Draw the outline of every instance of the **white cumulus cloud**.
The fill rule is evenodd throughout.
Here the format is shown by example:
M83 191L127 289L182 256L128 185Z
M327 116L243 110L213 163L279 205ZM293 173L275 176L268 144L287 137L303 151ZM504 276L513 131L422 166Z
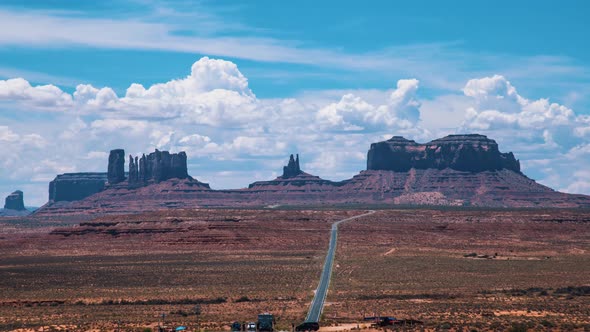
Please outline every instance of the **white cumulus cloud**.
M390 95L383 105L372 105L361 98L352 94L347 94L342 97L339 102L330 104L319 110L317 114L316 118L322 128L349 131L357 130L376 131L414 128L418 127L420 115L419 109L421 104L416 97L419 81L415 79L402 79L397 82L397 87Z
M558 188L566 188L571 192L583 188L576 172L584 165L590 164L590 155L587 151L588 141L587 135L590 131L588 116L576 114L572 109L544 98L532 100L520 95L515 87L504 77L500 75L469 80L463 90L464 94L472 99L473 103L466 111L465 118L460 131L465 132L479 131L496 138L505 149L515 149L516 155L522 159L526 171L543 183ZM544 160L544 168L526 167L536 165L535 160ZM578 183L576 186L567 184Z
M64 92L59 88L53 85L46 85L32 86L29 82L22 78L13 78L15 79L0 80L0 101L20 102L28 106L43 108L49 110L62 111L67 109L72 106L72 96Z
M0 177L13 182L0 182L0 194L13 192L15 180L24 188L36 187L39 192L46 192L47 181L62 171L105 171L108 150L123 147L127 154L137 155L155 150L186 151L189 157L189 173L199 179L210 180L213 187L243 187L255 179L269 179L278 174L289 153L300 153L304 170L329 179L342 180L365 168L366 151L371 143L399 134L423 143L444 134L463 132L480 132L498 140L503 151L514 151L521 160L526 173L545 184L573 192L586 192L587 177L579 171L582 166L590 164L590 116L576 114L572 109L544 98L532 100L521 95L507 79L499 75L468 80L462 91L426 99L419 98L420 81L413 79L400 79L392 90L340 91L325 91L292 98L263 99L257 97L248 85L248 80L233 62L205 57L195 62L186 76L145 87L137 83L131 84L124 95L118 96L112 88L80 84L71 95L52 85L33 86L25 79L11 79L0 82L0 154L13 157L0 160ZM34 115L24 124L9 115L26 111ZM28 197L46 197L37 193Z

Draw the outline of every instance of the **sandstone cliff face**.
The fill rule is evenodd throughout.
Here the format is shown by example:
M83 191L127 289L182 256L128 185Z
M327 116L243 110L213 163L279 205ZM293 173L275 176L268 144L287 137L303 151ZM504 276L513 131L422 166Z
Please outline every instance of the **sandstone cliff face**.
M467 206L513 208L517 207L560 208L590 207L590 196L560 193L535 182L520 172L520 165L512 153L500 153L496 142L481 135L451 135L422 145L400 137L372 144L368 153L368 169L350 179L338 182L329 181L302 171L297 157L291 155L282 175L273 180L253 182L248 188L229 190L211 190L208 184L202 183L189 176L186 171L186 153L173 154L157 151L141 158L130 157L130 169L128 181L117 185L108 186L103 190L80 201L49 204L37 211L37 215L112 213L128 213L173 208L222 207L290 205L325 205L376 204L385 206L396 205L412 205Z
M129 174L128 181L129 185L138 184L139 182L139 164L138 157L133 158L133 156L129 155Z
M471 134L473 135L452 135L423 144L394 135L390 140L371 144L367 159L367 170L387 170L399 172L406 172L412 169L443 169L448 168L459 171L472 172L492 171L505 169L520 173L520 164L511 153L500 153L496 142L483 135Z
M107 178L109 184L112 185L119 183L125 180L125 173L124 169L125 157L125 153L123 149L116 149L110 151L108 163Z
M141 158L129 156L130 160L129 169L129 186L138 186L145 185L149 183L158 183L170 179L184 179L189 178L187 167L187 156L185 152L173 153L166 151L160 151L156 149L154 152L146 156L144 153Z
M24 205L23 192L19 190L17 190L12 193L6 197L5 202L4 209L16 210L17 211L22 211L26 210Z
M57 177L49 183L49 201L53 202L66 201L77 201L104 190L107 179L107 173L66 173L55 176Z
M123 149L115 149L110 152L108 163L107 173L68 173L58 175L49 185L49 202L69 202L82 200L92 195L102 192L105 188L127 186L134 188L145 186L152 183L158 183L172 178L185 179L189 178L187 171L187 158L185 153L171 154L166 151L156 151L140 159L129 156L129 174L125 173L124 168L125 162L124 157L125 153Z

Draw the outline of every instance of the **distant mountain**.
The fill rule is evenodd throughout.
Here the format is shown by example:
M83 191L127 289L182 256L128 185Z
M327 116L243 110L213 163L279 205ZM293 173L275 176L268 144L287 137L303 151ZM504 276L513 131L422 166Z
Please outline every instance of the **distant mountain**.
M56 177L67 182L65 188L74 192L84 192L90 184L96 192L74 201L55 200L59 195L53 191L53 200L34 213L38 215L101 213L124 213L171 208L219 207L238 206L366 204L403 205L469 206L510 208L521 207L562 207L567 208L590 207L590 196L561 193L537 183L522 173L519 162L511 152L502 153L495 141L482 135L473 134L469 135L451 135L423 144L397 136L388 140L371 144L367 157L367 169L350 179L338 182L326 180L304 172L300 166L299 157L290 156L289 162L283 169L283 175L273 180L253 182L248 188L231 190L212 190L208 185L190 177L186 171L186 153L174 154L158 151L140 159L130 157L130 171L127 177L123 176L124 150L113 150L109 159L109 173L85 173L80 177L73 175ZM90 177L101 183L75 180Z

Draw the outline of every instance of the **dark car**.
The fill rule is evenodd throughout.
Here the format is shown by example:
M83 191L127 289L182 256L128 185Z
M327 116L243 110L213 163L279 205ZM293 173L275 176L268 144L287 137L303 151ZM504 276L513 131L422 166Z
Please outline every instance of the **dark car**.
M231 327L231 331L241 331L242 327L242 324L241 323L236 321L237 322L232 323Z

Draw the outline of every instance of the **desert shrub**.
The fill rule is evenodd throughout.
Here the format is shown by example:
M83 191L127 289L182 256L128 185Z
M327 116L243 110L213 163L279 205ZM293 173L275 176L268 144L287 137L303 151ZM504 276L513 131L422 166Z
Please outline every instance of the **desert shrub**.
M152 329L150 328L145 328L141 331L146 332L152 332Z
M550 321L549 321L545 319L540 322L541 325L547 328L550 328L555 327L555 324Z
M498 321L495 321L490 324L490 328L493 330L503 330L503 325L502 323Z
M586 296L590 295L590 286L582 286L578 287L568 286L569 287L559 288L554 291L554 294L567 294L573 296Z
M512 323L512 325L510 329L507 331L512 332L527 332L528 328L527 324L525 323L517 322L519 323Z
M527 294L527 291L523 289L512 289L510 293L513 296L523 296Z
M222 297L218 297L218 298L209 302L211 304L219 304L227 302L227 299Z
M358 298L360 300L375 300L394 299L398 300L421 299L430 299L437 300L454 299L457 297L452 294L442 293L440 294L383 294L363 295L359 295Z
M569 322L565 322L561 324L561 329L564 331L571 331L577 329L578 326L575 324Z
M446 330L450 329L451 328L451 324L449 322L445 322L441 324L440 327L441 329Z
M171 311L170 314L173 315L179 315L183 317L185 317L189 316L189 313L185 311L181 310L176 310L178 311Z
M218 298L208 299L187 299L170 300L158 299L138 300L134 301L124 300L104 300L99 304L104 305L156 305L179 304L184 304L188 305L193 304L219 304L227 302L227 298L219 297Z

